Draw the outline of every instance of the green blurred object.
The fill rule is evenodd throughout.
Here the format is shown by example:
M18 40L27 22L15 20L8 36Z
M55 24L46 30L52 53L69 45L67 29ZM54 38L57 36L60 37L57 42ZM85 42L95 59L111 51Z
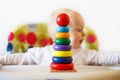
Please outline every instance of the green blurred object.
M18 26L14 29L13 30L9 35L8 38L7 52L11 54L12 53L26 52L29 48L36 47L43 47L47 45L52 45L53 43L53 41L48 32L47 25L47 23L37 23L35 24L25 24ZM84 30L85 34L84 40L82 44L82 48L84 48L98 50L98 40L96 35L94 31L89 27L85 26ZM28 37L27 37L29 33L32 33L32 35L31 35ZM32 43L34 42L36 43L32 45L29 43ZM29 42L26 40L30 40ZM34 38L36 39L33 39Z
M84 28L85 35L84 40L82 44L82 48L92 49L98 51L99 46L97 37L95 33L90 27L86 26Z
M11 31L8 37L8 40L7 51L9 54L13 53L26 52L29 48L36 47L43 47L47 45L52 45L53 43L52 39L49 34L48 31L47 27L47 23L38 23L32 24L33 23L29 24L25 24L15 27L16 28L12 30L14 31Z

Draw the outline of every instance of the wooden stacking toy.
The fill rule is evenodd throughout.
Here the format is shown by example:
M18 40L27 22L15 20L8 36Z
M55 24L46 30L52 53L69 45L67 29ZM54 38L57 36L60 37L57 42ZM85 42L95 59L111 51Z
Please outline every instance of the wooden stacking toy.
M76 70L74 68L74 64L71 62L73 61L71 47L70 42L71 42L69 38L70 36L69 32L69 28L66 26L69 24L70 20L68 15L64 13L63 13L59 15L58 14L56 21L59 26L57 28L55 36L55 42L54 40L55 45L53 45L53 54L52 61L50 65L51 69L51 72L62 72L66 71L71 72L76 72Z

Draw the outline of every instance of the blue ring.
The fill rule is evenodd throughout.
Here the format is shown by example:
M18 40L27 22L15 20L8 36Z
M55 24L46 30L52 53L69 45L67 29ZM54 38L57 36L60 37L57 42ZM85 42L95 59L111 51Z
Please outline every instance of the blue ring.
M54 50L56 50L67 51L71 50L71 45L55 45L53 46Z
M59 32L69 32L69 28L64 26L58 26L56 31Z
M54 57L53 55L52 60L52 61L56 63L60 63L67 64L72 62L73 60L73 58L71 57Z

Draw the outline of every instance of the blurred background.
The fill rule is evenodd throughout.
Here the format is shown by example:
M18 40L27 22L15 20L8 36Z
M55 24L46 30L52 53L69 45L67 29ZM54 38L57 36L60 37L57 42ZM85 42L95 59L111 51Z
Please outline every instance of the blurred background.
M10 31L12 31L14 27L15 27L21 24L35 23L42 22L46 22L48 19L50 14L55 10L61 8L67 8L75 10L79 12L83 17L85 21L85 24L91 28L95 31L99 41L99 51L120 51L120 1L118 0L0 0L0 54L4 54L6 51L7 41L7 37Z

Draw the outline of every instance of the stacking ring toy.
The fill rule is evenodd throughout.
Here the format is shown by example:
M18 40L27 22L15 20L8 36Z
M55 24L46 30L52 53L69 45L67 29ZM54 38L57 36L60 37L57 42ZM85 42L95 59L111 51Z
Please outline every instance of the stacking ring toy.
M60 26L59 28L58 26L56 31L59 32L69 32L69 28L64 26Z
M54 45L53 48L54 50L67 51L71 50L71 45Z
M61 32L63 33L59 32L57 33L56 33L55 37L58 38L69 38L70 37L69 33L63 32L65 33Z
M50 65L52 69L61 70L72 70L74 65L73 63L65 64L61 64L52 62Z
M53 54L53 56L56 57L71 57L72 55L72 51L55 51L54 49Z
M60 38L56 38L55 40L55 44L60 45L69 45L71 41L69 40L71 39Z
M73 59L72 57L52 57L52 61L56 63L60 63L65 64L71 63Z

